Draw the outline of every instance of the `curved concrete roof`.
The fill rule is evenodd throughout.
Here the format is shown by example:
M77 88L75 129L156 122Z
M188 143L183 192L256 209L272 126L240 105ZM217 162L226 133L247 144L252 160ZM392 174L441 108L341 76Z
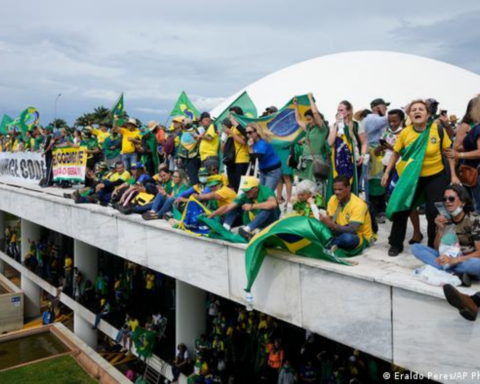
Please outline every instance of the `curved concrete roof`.
M228 98L211 112L213 116L218 116L242 91L247 90L260 114L267 106L274 105L280 108L293 96L312 92L322 113L332 120L339 102L346 99L352 103L355 110L369 108L370 101L380 97L392 103L389 109L401 107L417 98L436 98L440 103L440 108L448 110L449 114L455 113L460 118L464 113L469 99L480 92L480 75L440 61L403 53L379 51L360 51L327 55L293 65L265 77L243 89L238 93Z

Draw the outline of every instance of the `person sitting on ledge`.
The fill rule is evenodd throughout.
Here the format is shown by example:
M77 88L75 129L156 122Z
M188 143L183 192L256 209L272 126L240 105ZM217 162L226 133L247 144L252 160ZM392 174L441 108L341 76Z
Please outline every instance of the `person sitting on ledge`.
M222 175L214 175L208 177L206 186L211 189L211 193L197 194L193 194L192 196L201 202L206 202L209 208L213 210L231 203L232 203L238 195L232 189L225 185Z
M234 223L238 214L243 212L243 221L244 227L239 229L239 234L248 241L253 237L253 233L257 228L262 229L278 220L280 216L280 212L274 191L268 187L261 185L258 179L249 175L245 179L240 188L244 193L240 194L232 203L222 206L208 216L210 218L227 214L224 221L225 228L230 229Z
M433 248L420 244L414 244L411 249L414 256L423 262L437 269L444 270L458 275L464 286L471 286L470 277L480 280L480 215L474 211L471 199L467 191L463 186L457 185L450 185L445 190L443 200L444 207L449 218L439 214L435 220L437 230ZM442 243L446 244L449 248L442 246Z
M324 223L332 231L334 238L330 245L333 253L337 247L346 250L355 250L360 251L369 245L373 238L373 233L371 219L367 204L357 196L351 192L351 187L349 177L342 175L338 175L333 181L334 194L330 199L328 203L327 212L328 216L320 215L320 221Z

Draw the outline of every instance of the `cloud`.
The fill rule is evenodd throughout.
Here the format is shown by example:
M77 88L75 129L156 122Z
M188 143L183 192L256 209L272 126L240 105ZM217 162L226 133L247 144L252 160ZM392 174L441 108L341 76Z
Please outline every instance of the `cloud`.
M407 0L397 4L380 0L371 0L366 4L358 1L306 0L293 13L290 1L276 0L229 2L214 0L171 2L152 0L102 2L87 0L72 3L59 0L40 2L28 0L21 2L9 2L9 15L23 14L26 4L34 18L4 18L0 27L0 96L2 100L0 111L15 116L28 105L35 105L41 112L42 122L53 118L55 96L62 92L62 97L58 102L58 116L72 122L78 116L100 105L111 107L120 93L124 92L126 109L135 111L141 120L148 120L150 115L168 114L181 91L185 89L199 110L208 110L250 83L287 66L325 54L357 50L392 50L429 56L478 71L480 52L475 48L480 37L474 27L465 32L465 26L475 26L480 19L480 5L477 0L463 0L460 8L456 2L426 0L422 2Z

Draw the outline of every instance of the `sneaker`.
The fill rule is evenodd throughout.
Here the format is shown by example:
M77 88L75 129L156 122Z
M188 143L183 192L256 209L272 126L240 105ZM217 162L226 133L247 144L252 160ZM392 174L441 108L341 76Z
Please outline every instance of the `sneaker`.
M63 196L64 198L71 199L72 198L72 194L68 193L64 193Z
M392 257L396 257L397 256L402 252L403 252L403 249L393 246L391 246L388 252L388 255Z
M477 316L478 311L478 307L475 303L470 296L463 294L450 284L447 284L442 287L447 300L450 305L458 309L461 316L470 321L475 321Z
M381 215L378 215L376 219L378 224L385 224L386 222L386 216L383 214L379 214Z
M238 234L244 238L248 243L254 235L252 233L248 232L243 228L245 227L240 227L238 231Z
M457 274L457 276L460 280L462 284L461 285L461 286L466 287L471 287L471 280L470 276L466 273L459 273L461 274Z

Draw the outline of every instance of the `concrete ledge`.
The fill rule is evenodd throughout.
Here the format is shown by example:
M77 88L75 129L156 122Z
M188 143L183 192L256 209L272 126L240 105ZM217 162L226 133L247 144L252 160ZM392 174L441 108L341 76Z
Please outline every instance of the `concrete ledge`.
M14 330L22 329L24 322L24 296L22 291L14 284L4 276L0 274L0 284L8 292L0 295L0 334Z

